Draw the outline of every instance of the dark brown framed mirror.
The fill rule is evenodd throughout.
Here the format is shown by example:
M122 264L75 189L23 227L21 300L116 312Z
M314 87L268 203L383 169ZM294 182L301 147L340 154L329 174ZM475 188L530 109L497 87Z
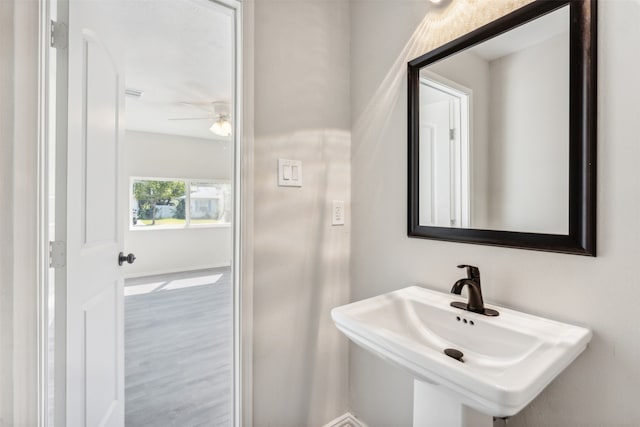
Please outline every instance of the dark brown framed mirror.
M408 71L408 236L421 238L596 256L596 20L596 0L538 0L409 62Z

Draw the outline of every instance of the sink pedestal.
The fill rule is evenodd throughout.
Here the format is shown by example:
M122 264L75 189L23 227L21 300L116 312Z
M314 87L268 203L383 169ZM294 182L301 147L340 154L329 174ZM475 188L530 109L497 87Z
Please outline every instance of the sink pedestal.
M482 413L462 404L459 400L446 391L443 387L422 381L418 380L414 380L414 394L413 427L493 427L493 417Z

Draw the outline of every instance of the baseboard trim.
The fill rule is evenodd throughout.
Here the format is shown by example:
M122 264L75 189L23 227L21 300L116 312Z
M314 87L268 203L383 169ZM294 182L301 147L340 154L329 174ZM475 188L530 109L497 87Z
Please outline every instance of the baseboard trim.
M345 413L326 424L322 427L367 427L367 425L365 424L350 413Z

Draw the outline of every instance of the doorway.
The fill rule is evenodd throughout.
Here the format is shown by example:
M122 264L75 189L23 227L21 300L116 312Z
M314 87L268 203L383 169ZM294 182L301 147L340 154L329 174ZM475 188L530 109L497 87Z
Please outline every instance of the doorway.
M420 213L419 224L427 226L471 228L471 157L470 128L472 97L471 90L431 72L424 71L420 79L420 143L419 148L420 164L429 166L420 171Z
M241 137L239 95L240 3L232 0L126 1L73 1L50 4L55 31L50 56L50 145L49 202L51 247L60 248L49 277L48 314L49 322L47 425L167 426L174 425L239 425L240 421L240 229L239 225Z

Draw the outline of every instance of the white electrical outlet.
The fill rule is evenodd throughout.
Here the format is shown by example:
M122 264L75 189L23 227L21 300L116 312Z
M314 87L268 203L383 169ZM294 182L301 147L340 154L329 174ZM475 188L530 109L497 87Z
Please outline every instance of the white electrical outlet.
M302 162L298 160L278 159L278 186L302 187Z
M345 202L342 200L333 200L332 205L332 225L345 225Z

